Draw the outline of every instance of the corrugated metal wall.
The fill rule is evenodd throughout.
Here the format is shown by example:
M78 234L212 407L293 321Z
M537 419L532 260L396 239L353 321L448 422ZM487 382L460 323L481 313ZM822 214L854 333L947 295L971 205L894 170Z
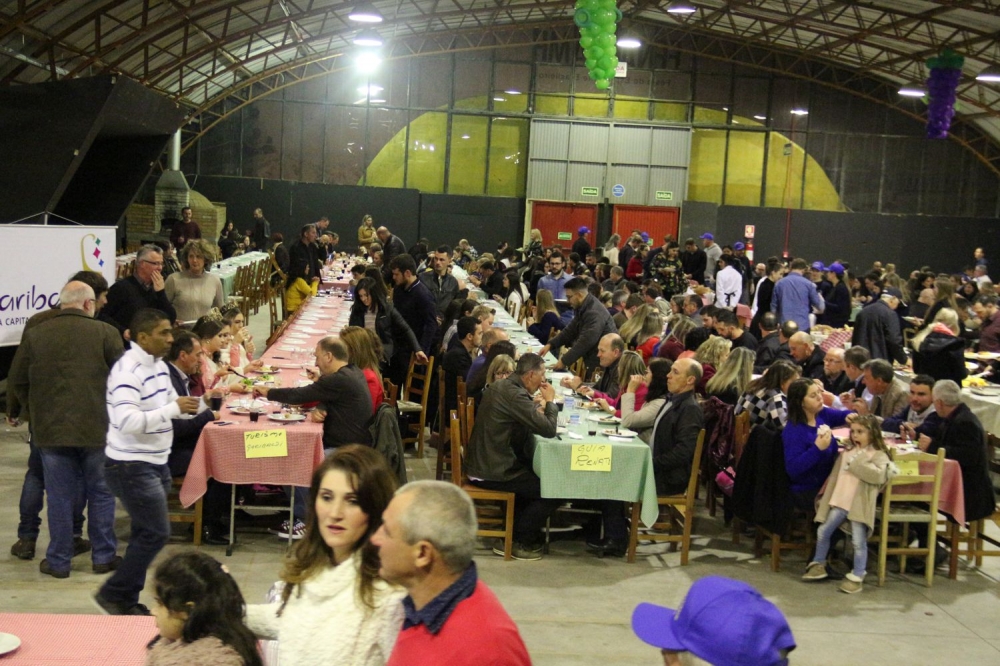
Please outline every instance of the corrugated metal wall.
M610 203L655 206L680 206L686 195L690 145L690 128L631 125L608 122L584 122L567 119L533 119L530 132L527 198L598 203L608 199Z

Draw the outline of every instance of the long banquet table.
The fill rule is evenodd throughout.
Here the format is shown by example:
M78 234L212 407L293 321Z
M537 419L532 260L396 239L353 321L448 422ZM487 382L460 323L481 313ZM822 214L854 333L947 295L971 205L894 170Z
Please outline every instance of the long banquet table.
M63 666L70 664L81 666L140 666L145 663L147 652L146 646L158 633L154 617L144 616L126 616L0 613L0 632L12 634L20 638L21 644L16 650L0 657L0 662L5 666Z

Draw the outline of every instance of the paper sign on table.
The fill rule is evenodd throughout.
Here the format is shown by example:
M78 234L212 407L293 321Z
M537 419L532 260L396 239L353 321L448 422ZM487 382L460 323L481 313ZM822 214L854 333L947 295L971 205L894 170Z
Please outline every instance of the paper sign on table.
M915 460L910 460L908 461L899 461L896 463L899 469L899 476L920 476L919 466L919 462Z
M612 456L612 446L608 444L573 444L571 454L571 471L611 472Z
M253 430L244 432L245 455L247 459L274 457L288 457L286 430L282 429L270 429L268 430Z

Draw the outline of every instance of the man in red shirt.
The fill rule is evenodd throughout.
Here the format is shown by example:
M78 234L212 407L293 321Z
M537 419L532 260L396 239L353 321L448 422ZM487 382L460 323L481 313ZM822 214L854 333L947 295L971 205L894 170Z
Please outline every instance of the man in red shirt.
M473 503L466 493L453 484L436 481L418 481L402 486L383 514L383 523L371 540L378 547L381 561L379 576L406 589L410 595L403 600L405 619L387 666L424 666L428 664L446 664L450 666L530 666L531 661L517 628L491 590L478 578L473 556L476 545L477 520Z

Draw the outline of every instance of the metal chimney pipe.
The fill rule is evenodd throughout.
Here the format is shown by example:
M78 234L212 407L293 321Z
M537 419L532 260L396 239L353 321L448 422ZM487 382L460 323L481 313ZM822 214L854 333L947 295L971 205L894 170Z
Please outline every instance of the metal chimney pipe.
M168 169L175 171L180 171L181 143L181 131L179 128L171 138L168 148Z

